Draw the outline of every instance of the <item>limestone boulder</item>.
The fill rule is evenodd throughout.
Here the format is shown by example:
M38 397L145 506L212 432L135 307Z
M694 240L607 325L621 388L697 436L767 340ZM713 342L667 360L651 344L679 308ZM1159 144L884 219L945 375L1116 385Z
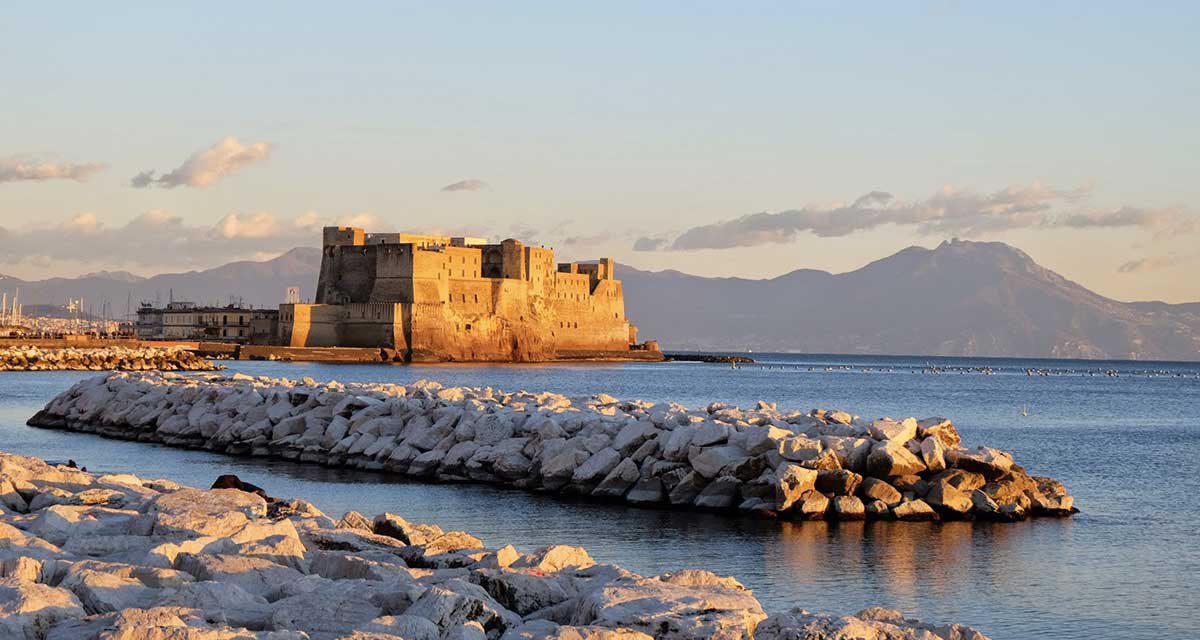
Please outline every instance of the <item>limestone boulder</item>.
M867 478L863 482L858 494L866 501L873 500L882 501L890 507L896 506L902 502L903 498L900 492L894 487L886 481L875 478Z
M935 438L947 449L954 449L959 447L961 443L961 438L954 427L950 420L938 417L924 419L918 422L918 436L922 438L927 438L931 437Z
M411 581L413 574L401 558L390 553L379 551L367 551L355 553L343 551L315 551L310 554L310 570L312 574L333 580L360 580L384 582Z
M928 437L920 442L920 453L922 460L930 472L939 472L947 468L945 456L946 449L943 443L937 437Z
M824 449L821 440L802 435L796 435L779 441L778 453L786 460L796 462L802 462L816 459L820 457Z
M145 521L134 511L95 506L67 505L53 505L36 513L29 530L52 544L61 545L73 538L130 534L149 534Z
M715 478L724 468L741 462L748 457L746 451L736 446L725 445L700 448L693 448L688 456L688 460L696 472L707 479Z
M58 586L71 590L89 614L107 613L129 608L140 608L150 606L156 601L160 590L146 586L142 581L120 571L108 571L99 563L90 563L84 562L70 568ZM95 567L86 567L89 563Z
M568 581L540 576L521 570L490 569L471 572L470 581L484 588L490 596L507 609L523 617L567 601L574 597L574 591Z
M870 475L881 478L919 474L926 470L925 464L912 453L902 444L895 440L882 440L873 446L867 460L867 471Z
M694 501L695 506L704 508L723 509L731 508L738 502L739 492L742 483L737 478L729 476L721 476L709 483L696 497Z
M936 482L931 488L924 499L928 504L948 515L959 516L965 515L972 509L973 503L970 493L956 488L946 482Z
M205 619L234 627L262 628L267 625L271 614L271 608L266 599L261 596L252 594L235 584L211 581L202 581L182 585L162 595L156 606L178 607L196 610L202 613Z
M621 498L640 478L640 470L637 464L630 458L625 458L608 473L592 493L594 497L609 498Z
M400 638L404 640L439 640L440 630L434 623L422 617L407 615L393 615L375 618L358 626L354 632L361 634L380 634L373 637ZM357 638L363 638L360 634Z
M504 608L481 587L458 579L451 579L440 585L429 587L404 614L425 618L431 621L444 633L467 622L478 622L487 633L502 634L506 629L520 625L520 616Z
M854 495L863 480L862 476L852 471L845 469L819 470L815 485L816 489L824 493L839 495Z
M15 577L0 578L0 637L16 640L41 640L50 628L61 621L83 617L86 613L76 596L66 589L25 581Z
M272 628L293 630L304 632L313 640L327 639L331 640L350 634L357 626L386 614L382 608L373 602L372 590L367 582L353 580L313 580L311 575L296 591L302 591L272 602L269 624Z
M543 573L555 573L568 569L586 569L596 564L586 550L582 548L563 545L550 545L523 557L511 565L515 568L530 569Z
M865 508L863 502L858 497L852 496L835 496L832 500L832 507L831 514L835 519L844 521L861 520L865 518Z
M621 456L615 449L606 447L591 456L581 465L574 470L571 477L571 482L582 485L592 485L598 483L608 475L622 460Z
M661 502L665 499L664 487L661 478L654 477L640 480L625 494L625 500L633 504L656 504Z
M672 505L693 505L695 499L708 483L705 477L700 473L694 470L684 474L670 491L668 498ZM664 483L669 475L664 477ZM681 469L675 471L679 472L684 471Z
M901 421L897 421L887 418L872 421L868 428L868 433L874 439L882 441L891 441L900 444L904 444L916 437L918 430L918 424L915 418L907 418Z
M190 574L198 580L210 580L238 586L251 594L269 598L279 591L284 585L303 576L299 571L265 559L226 554L209 554L199 555L184 553L176 557L175 568Z
M785 463L776 470L775 495L776 507L778 511L783 512L788 510L807 492L814 489L818 476L818 472L792 463Z
M1013 459L1011 454L993 448L981 446L974 450L950 449L946 452L946 460L949 466L978 473L990 480L1001 476L1013 469Z
M529 620L517 627L509 630L499 640L652 640L651 636L641 632L627 629L612 629L591 625L580 626L570 625L563 625L547 620Z
M741 640L750 637L756 625L767 616L749 591L740 586L723 582L706 572L694 572L680 577L646 578L631 577L615 580L598 589L582 595L570 620L571 625L593 625L634 630L667 640L690 640L694 639Z
M191 537L212 536L228 536L244 528L251 520L265 517L267 512L267 502L259 495L235 489L218 489L206 491L188 488L160 495L148 504L147 513L153 517L153 533L157 535L171 535Z
M892 509L892 513L895 518L902 521L925 521L938 520L939 518L937 513L929 504L922 500L918 499L914 500L907 500Z

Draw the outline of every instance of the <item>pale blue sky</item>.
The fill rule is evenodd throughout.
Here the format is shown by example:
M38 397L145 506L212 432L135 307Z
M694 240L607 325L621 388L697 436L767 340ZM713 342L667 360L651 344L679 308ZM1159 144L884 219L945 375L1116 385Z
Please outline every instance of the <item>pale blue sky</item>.
M0 20L1 95L0 158L108 165L86 180L0 180L0 271L28 278L118 267L141 273L210 266L232 258L268 254L302 236L290 221L313 211L321 221L357 215L389 229L432 228L533 237L576 259L606 254L635 265L715 275L771 276L801 267L846 271L913 243L933 246L948 233L890 224L827 238L802 230L779 241L732 248L633 252L634 240L643 236L669 240L687 229L755 213L850 201L877 189L904 201L923 201L947 186L984 195L1037 182L1065 191L1091 184L1090 196L1053 204L1058 212L1098 214L1125 205L1145 212L1171 208L1171 225L1065 227L1021 222L979 237L1009 241L1065 275L1119 298L1200 299L1200 237L1193 223L1200 191L1200 67L1200 4L1163 2L1148 8L1125 3L828 3L501 3L331 6L327 3L205 3L192 8L128 2L61 6L28 3L6 7ZM43 246L53 229L84 213L88 232L117 229L152 209L180 218L180 237L199 236L201 250L122 252L84 234L65 235L80 248L78 261ZM270 156L202 186L132 189L130 179L144 170L170 171L230 135L242 144L271 143ZM211 227L223 218L264 213L288 231L273 238L213 236ZM441 192L441 187L468 178L488 184L480 191Z

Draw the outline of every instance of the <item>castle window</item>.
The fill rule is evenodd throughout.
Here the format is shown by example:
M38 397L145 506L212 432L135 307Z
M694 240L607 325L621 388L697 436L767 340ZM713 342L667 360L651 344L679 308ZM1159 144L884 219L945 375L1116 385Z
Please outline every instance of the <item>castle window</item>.
M471 331L472 325L468 323L469 324L465 324L465 331Z

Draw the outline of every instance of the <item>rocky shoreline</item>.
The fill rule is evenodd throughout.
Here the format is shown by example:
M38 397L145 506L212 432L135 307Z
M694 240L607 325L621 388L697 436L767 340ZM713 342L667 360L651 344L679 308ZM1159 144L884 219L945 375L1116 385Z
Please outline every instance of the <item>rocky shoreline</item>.
M841 520L886 519L904 520L977 519L1011 521L1040 516L1067 516L1077 511L1064 486L1050 478L1030 475L1007 453L989 447L965 448L953 424L942 418L864 421L844 412L787 412L761 401L753 410L716 403L692 411L678 404L620 400L604 394L575 399L552 393L507 393L489 388L446 387L426 380L411 385L319 383L233 374L113 373L81 381L51 401L28 422L32 426L96 433L105 436L244 455L276 457L342 467L383 470L439 481L471 481L662 508L702 509L769 517Z
M62 371L73 370L96 371L210 371L222 368L188 350L176 347L168 348L136 347L66 348L49 349L31 346L0 347L0 371Z
M510 545L494 548L465 532L446 532L435 525L411 523L389 512L370 519L351 511L336 521L305 501L265 498L250 487L198 490L164 480L147 480L129 474L98 475L0 451L0 637L28 640L303 640L585 640L704 639L815 640L851 637L878 640L987 640L983 634L965 626L925 624L877 606L850 616L814 614L798 609L768 616L752 593L735 580L696 569L645 578L614 565L597 564L582 548L557 545L523 553ZM238 482L222 476L224 486Z

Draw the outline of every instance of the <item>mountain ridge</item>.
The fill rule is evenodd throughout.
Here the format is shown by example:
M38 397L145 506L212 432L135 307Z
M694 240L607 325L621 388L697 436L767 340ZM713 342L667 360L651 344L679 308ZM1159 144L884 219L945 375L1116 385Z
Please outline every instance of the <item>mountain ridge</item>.
M675 270L648 271L622 264L616 270L625 290L627 314L646 338L658 339L665 349L784 351L830 353L1200 360L1200 302L1174 304L1157 301L1123 302L1101 295L1039 264L1018 248L999 242L945 241L933 249L913 246L841 274L806 267L765 279L696 276ZM320 248L296 247L268 261L236 261L208 269L140 278L123 272L100 272L77 278L55 278L28 282L0 276L6 291L19 286L27 304L61 304L75 296L120 311L128 299L134 308L141 301L189 300L205 304L227 304L231 295L251 306L276 307L288 286L300 286L302 299L311 299L321 260Z

